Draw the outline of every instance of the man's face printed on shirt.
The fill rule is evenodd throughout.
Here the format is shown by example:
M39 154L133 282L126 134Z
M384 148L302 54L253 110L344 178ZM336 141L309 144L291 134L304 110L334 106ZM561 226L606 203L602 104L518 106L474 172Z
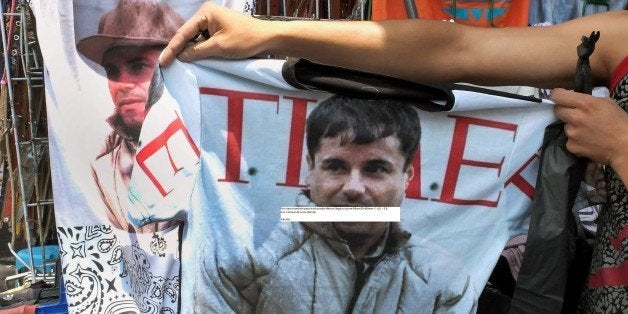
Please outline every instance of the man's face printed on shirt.
M126 127L133 129L139 129L145 117L145 109L151 77L158 63L158 57L162 47L154 46L145 47L135 46L118 46L109 49L103 54L102 65L106 70L111 98L115 106L115 110L119 114Z
M405 196L405 190L413 174L413 167L404 168L406 158L400 148L400 141L394 136L388 136L367 144L342 143L341 134L333 138L322 138L314 157L314 162L308 157L308 163L310 171L306 180L309 186L311 201L318 206L327 207L399 207ZM347 234L371 234L379 229L388 227L388 222L337 222L333 225L340 231Z

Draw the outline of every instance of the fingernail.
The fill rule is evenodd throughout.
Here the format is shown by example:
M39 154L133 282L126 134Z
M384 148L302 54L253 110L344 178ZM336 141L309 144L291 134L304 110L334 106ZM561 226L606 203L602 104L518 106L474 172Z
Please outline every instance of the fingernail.
M164 49L160 54L158 58L159 65L162 66L168 66L172 61L173 57L171 51L167 51L167 49Z
M178 54L178 59L182 61L188 61L190 56L188 50L185 50Z

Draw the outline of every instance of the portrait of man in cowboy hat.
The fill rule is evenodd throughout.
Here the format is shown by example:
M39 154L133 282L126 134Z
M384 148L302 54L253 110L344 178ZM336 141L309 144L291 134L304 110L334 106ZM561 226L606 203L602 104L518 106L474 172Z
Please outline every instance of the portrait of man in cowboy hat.
M141 127L145 117L150 81L158 62L158 56L179 27L184 23L184 19L167 4L146 0L120 0L116 7L103 15L100 19L97 34L80 40L77 45L77 50L86 58L102 66L105 70L110 94L114 107L114 112L107 120L112 130L105 140L105 145L92 164L92 173L107 210L107 216L114 227L131 232L141 233L158 231L168 227L168 222L152 224L137 228L130 224L125 215L131 204L128 197L129 183Z

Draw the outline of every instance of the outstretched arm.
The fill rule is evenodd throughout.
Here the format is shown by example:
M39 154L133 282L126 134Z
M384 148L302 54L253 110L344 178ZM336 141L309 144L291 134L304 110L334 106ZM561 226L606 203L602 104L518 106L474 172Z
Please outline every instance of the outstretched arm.
M568 137L566 146L569 151L577 155L586 157L598 163L608 165L619 175L624 184L628 183L628 114L608 98L598 98L561 89L557 89L552 92L551 98L556 104L553 112L565 123L565 132Z
M264 21L206 2L193 17L182 26L162 55L161 64L166 67L177 54L183 62L208 57L244 58L262 54L277 54L305 58L318 62L379 73L421 82L448 82L463 81L487 85L528 85L544 87L572 87L577 59L576 49L582 35L587 35L598 29L602 34L591 60L594 82L598 85L606 83L614 66L620 62L628 49L624 33L628 26L628 12L618 11L582 18L559 25L539 28L505 28L495 29L470 27L441 21L413 20L372 22L340 21ZM207 30L211 35L211 39L187 45L202 30Z

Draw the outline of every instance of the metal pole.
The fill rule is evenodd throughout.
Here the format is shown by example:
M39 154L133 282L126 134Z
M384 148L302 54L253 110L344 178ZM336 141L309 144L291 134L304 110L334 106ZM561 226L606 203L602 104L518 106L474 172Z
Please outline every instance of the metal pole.
M360 1L360 20L363 21L365 20L365 11L364 13L365 7L365 0L357 0Z
M331 20L332 19L331 8L331 1L333 0L327 0L327 19Z
M43 228L41 224L43 221L43 208L39 203L41 195L39 180L39 168L40 156L42 152L40 143L36 140L37 122L34 118L33 107L33 86L31 80L31 61L29 49L29 44L27 28L26 8L22 3L19 7L21 24L20 32L21 36L20 44L22 61L22 67L27 85L27 92L29 121L29 128L30 132L29 141L34 163L33 164L35 199L37 203L36 209L37 229L37 234L39 238L39 243L41 251L41 258L43 266L44 279L46 278L45 263L45 251L43 233ZM28 204L28 200L25 195L22 200ZM35 265L32 266L35 270Z
M29 260L31 269L34 269L34 262L31 244L32 239L31 237L29 225L29 217L26 202L25 190L22 173L22 164L19 143L19 138L17 126L16 127L17 115L15 109L14 97L12 83L9 58L8 53L6 27L4 21L5 11L4 13L4 8L0 8L0 12L2 16L2 23L0 23L0 29L2 40L2 44L4 52L4 59L7 88L11 113L11 128L13 132L15 148L17 159L18 180L20 191L22 194L22 201L21 208L23 212L25 223L25 231L28 253L29 251ZM35 274L33 270L31 273L31 278L32 282L35 282Z

